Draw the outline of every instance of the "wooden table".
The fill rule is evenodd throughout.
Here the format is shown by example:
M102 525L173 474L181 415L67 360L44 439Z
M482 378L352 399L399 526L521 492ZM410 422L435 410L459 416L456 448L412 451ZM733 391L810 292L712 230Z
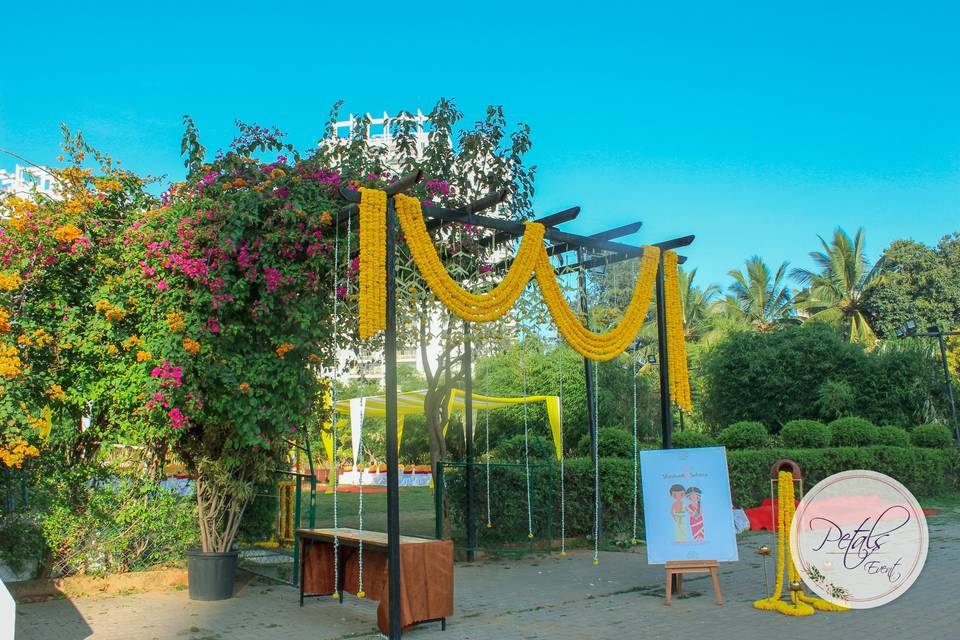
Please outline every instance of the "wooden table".
M360 547L362 541L363 585L367 598L379 601L377 616L378 627L385 635L389 634L388 542L386 533L345 528L298 529L296 534L300 552L300 607L305 597L329 595L335 592L344 593L358 593L360 580ZM453 614L453 541L400 535L400 579L401 625L405 628L421 622L440 621L444 630L447 617ZM335 559L334 540L339 540L339 551ZM338 564L338 571L333 570L335 560ZM339 584L335 584L335 572L339 578Z

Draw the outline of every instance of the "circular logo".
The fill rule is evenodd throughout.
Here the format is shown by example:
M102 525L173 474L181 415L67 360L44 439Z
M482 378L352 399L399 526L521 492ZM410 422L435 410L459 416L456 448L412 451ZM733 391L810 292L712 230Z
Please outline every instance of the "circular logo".
M804 583L818 596L833 603L856 609L873 608L890 602L904 593L918 577L926 559L928 548L928 529L922 509L912 494L896 480L875 471L855 470L832 475L817 484L804 497L797 509L791 526L790 551L795 565Z

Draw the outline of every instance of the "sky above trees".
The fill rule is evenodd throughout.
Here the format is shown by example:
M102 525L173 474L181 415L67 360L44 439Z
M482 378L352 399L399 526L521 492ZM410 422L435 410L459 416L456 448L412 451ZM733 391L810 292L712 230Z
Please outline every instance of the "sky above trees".
M687 3L674 9L638 7L588 11L576 5L419 3L414 11L376 2L356 9L289 5L281 14L261 3L207 4L171 2L160 9L102 2L94 12L80 5L50 6L41 15L28 2L11 4L0 27L0 53L13 70L0 84L0 145L42 164L55 162L60 122L66 122L135 171L182 177L179 147L182 114L194 115L211 149L228 146L236 119L281 127L298 146L310 146L319 136L330 104L344 97L346 113L429 109L440 95L456 99L468 122L482 118L486 104L504 104L508 118L532 125L534 145L530 160L539 165L535 206L544 214L578 203L585 208L571 229L589 233L639 218L646 226L631 241L650 241L693 232L699 237L688 253L704 282L730 283L727 272L757 253L773 264L813 269L808 253L837 226L867 229L865 253L874 260L894 238L911 238L933 245L960 220L960 48L954 35L960 9L950 3L817 3L802 5Z

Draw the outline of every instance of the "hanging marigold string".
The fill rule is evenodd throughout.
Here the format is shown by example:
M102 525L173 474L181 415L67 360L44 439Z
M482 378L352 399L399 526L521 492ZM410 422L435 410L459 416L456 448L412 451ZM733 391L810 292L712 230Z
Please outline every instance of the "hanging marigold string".
M645 246L630 302L617 326L605 334L594 333L585 327L570 308L558 283L546 249L542 247L536 269L536 276L545 302L558 329L570 346L586 358L597 361L608 361L620 354L631 344L642 326L652 294L659 262L660 249L655 246Z
M359 207L360 228L359 233L359 259L360 263L359 282L359 339L369 338L386 327L386 215L387 197L386 192L374 189L360 188L361 200Z
M774 594L769 597L754 601L754 608L762 610L773 610L791 616L806 616L813 615L816 609L827 611L848 611L848 609L819 598L808 596L801 590L791 590L791 602L781 600L785 572L789 582L797 582L801 579L792 559L789 546L790 542L790 530L795 511L795 494L793 474L787 471L780 471L778 475L778 533L777 563Z
M685 347L684 325L679 286L678 257L674 251L666 251L663 256L666 335L671 399L682 410L688 413L692 412L692 404Z
M591 360L607 362L623 352L635 338L643 323L651 297L660 257L660 249L654 246L645 246L631 299L619 323L607 333L594 333L584 326L565 300L543 241L545 230L542 224L528 221L517 255L503 280L488 293L473 294L463 289L448 273L434 247L423 218L421 204L416 198L399 194L395 198L399 220L413 259L424 279L441 302L462 319L474 322L488 322L501 317L511 308L522 293L532 274L536 276L543 298L560 333L577 352ZM365 233L363 227L373 225L385 227L386 194L380 191L375 198L372 190L362 189L361 194L361 221L360 338L369 337L384 327L384 295L385 267L384 234L380 231Z
M428 285L440 301L462 319L474 322L487 322L498 319L508 312L522 293L532 274L539 252L543 246L544 228L540 223L526 222L526 229L516 256L503 280L489 292L482 294L473 294L463 289L448 273L437 253L425 225L419 200L399 193L395 198L399 221L412 257Z

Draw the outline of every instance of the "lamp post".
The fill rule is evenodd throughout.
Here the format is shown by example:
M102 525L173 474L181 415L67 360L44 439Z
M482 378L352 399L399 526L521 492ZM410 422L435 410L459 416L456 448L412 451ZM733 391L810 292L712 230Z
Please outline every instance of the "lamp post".
M960 424L958 420L953 388L946 353L945 336L960 336L960 331L942 331L936 326L930 326L926 332L917 332L917 322L912 319L895 329L895 333L898 338L915 337L934 337L938 340L947 394L951 410L952 422L958 444L960 444Z

